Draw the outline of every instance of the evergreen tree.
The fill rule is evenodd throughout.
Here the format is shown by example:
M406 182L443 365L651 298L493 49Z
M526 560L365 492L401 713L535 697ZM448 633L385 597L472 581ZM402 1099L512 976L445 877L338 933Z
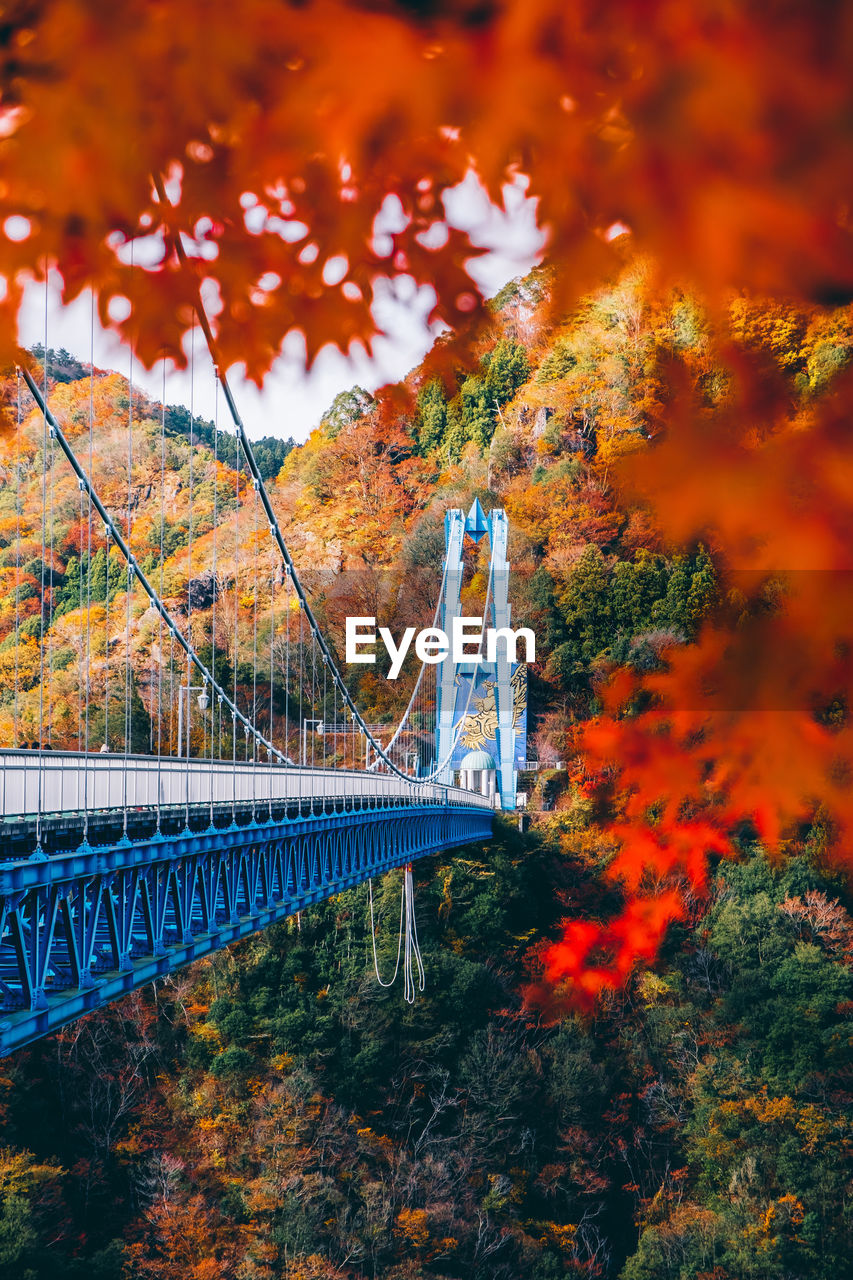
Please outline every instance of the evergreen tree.
M78 556L71 555L67 562L63 581L61 587L54 592L54 603L53 616L58 617L79 607L81 602L81 565ZM85 602L85 573L83 578L84 604Z
M654 626L653 610L656 602L666 595L667 583L667 573L662 557L640 550L635 561L620 561L614 567L611 594L615 629L618 634L632 637Z
M94 555L89 576L92 602L106 602L108 594L110 601L125 588L127 579L125 566L119 552L109 551L102 547Z
M530 375L530 367L526 351L522 344L503 338L483 359L483 366L486 371L485 382L486 391L496 405L501 407L511 399L518 388L526 382Z
M489 444L494 430L495 419L494 402L483 379L474 375L465 380L460 388L461 420L465 444L472 440L482 450Z
M89 741L95 750L105 741L111 751L124 751L126 742L131 753L144 754L149 753L151 740L151 722L149 714L139 693L135 676L132 672L130 695L129 714L128 718L124 696L123 675L120 682L120 690L111 689L108 708L102 704L91 706L89 724Z
M450 460L457 460L467 444L473 442L481 451L486 448L494 435L497 413L529 376L530 370L526 351L522 345L509 339L502 340L482 358L480 373L472 373L464 379L457 394L448 405L441 382L431 380L418 394L415 427L418 451L423 457L442 447Z
M363 417L372 409L375 403L373 396L363 388L357 385L350 389L337 394L330 406L322 416L321 425L330 439L335 439L345 427L352 425Z
M609 572L601 551L596 545L588 545L569 574L567 585L562 594L560 600L569 642L577 659L590 661L607 649L612 633L612 610L609 594Z
M687 556L679 556L674 559L668 581L665 598L657 601L652 610L654 625L667 627L679 632L687 638L695 636L699 624L717 598L716 574L712 562L705 549L701 548L692 562Z
M448 424L448 408L441 382L433 379L421 389L417 398L417 410L414 427L418 453L425 457L434 450L443 447Z
M718 599L718 590L716 573L712 560L703 546L695 557L691 581L687 599L687 613L692 634L696 631L700 623Z

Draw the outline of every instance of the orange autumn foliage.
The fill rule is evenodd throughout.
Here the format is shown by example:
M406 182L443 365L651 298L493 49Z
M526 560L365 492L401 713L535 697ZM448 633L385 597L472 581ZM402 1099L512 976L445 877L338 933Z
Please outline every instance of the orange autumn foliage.
M583 0L505 0L474 8L468 0L442 0L421 17L393 0L374 5L334 0L284 7L272 0L173 5L131 0L119 9L72 0L16 1L5 16L9 35L0 57L4 139L0 178L0 216L28 219L0 241L7 359L23 281L55 263L69 299L94 283L104 323L114 298L130 299L132 310L117 326L149 365L164 351L184 362L181 340L191 323L198 279L217 285L223 305L216 322L223 362L244 361L251 377L261 380L290 328L304 332L309 358L325 343L371 342L378 326L371 309L377 277L407 275L436 288L435 318L461 329L479 314L479 296L465 265L473 253L467 235L444 228L443 194L474 167L494 200L517 172L527 174L557 268L557 297L564 301L614 260L613 229L624 227L674 275L688 277L713 297L734 284L830 299L853 285L849 213L852 20L847 9L708 0L688 7L670 0L622 0L606 7ZM406 225L376 240L373 222L389 193L400 199ZM195 273L179 269L167 243L181 235ZM152 175L165 175L172 208L164 209L153 194ZM118 248L139 239L136 269ZM334 258L345 275L329 285L327 265Z
M765 371L761 379L747 376L742 358L732 359L737 381L734 394L712 425L682 408L664 442L622 473L623 491L649 499L659 525L674 539L710 535L723 562L748 572L731 571L728 616L703 631L695 645L670 650L665 671L632 681L622 676L602 690L605 715L585 728L579 739L591 769L616 769L625 816L637 832L647 835L650 810L664 832L685 810L708 813L715 837L696 844L695 857L707 850L734 853L730 833L747 818L760 838L776 850L819 811L835 832L846 838L853 822L849 783L853 746L849 709L853 680L853 603L849 571L853 475L843 416L851 378L844 374L829 398L796 413L783 386ZM623 707L641 685L655 700L640 716L624 718ZM654 862L640 854L643 869ZM835 855L844 858L842 841Z

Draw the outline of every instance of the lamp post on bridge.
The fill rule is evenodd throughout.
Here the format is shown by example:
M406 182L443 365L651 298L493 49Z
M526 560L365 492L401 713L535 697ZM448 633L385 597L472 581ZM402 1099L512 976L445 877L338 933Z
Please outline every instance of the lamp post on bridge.
M303 718L302 723L302 740L301 763L304 768L307 763L307 728L308 724L316 726L314 732L323 737L325 729L325 724L323 720L319 718Z
M179 690L178 727L178 737L179 755L183 746L184 696L186 696L187 704L186 724L187 728L186 741L186 756L190 756L190 740L191 718L190 696L193 692L198 694L197 705L203 713L209 707L209 699L206 682L203 686L189 685L180 685Z

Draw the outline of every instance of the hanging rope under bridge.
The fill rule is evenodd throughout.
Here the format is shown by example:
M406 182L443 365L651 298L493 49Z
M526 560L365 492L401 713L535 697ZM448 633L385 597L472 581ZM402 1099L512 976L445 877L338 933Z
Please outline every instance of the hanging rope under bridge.
M393 974L389 982L384 981L380 973L376 944L376 930L372 882L372 878L368 880L371 941L375 975L380 986L387 989L393 986L398 975L402 952L403 962L403 994L407 1003L413 1004L416 998L415 967L417 968L417 991L423 992L425 988L425 970L418 938L415 912L413 871L411 862L405 865L401 891L401 908L396 960Z

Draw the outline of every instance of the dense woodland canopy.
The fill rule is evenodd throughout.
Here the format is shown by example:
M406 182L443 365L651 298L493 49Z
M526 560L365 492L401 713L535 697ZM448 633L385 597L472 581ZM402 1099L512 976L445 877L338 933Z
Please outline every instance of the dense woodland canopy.
M14 1058L4 1079L0 1276L265 1278L622 1276L624 1280L828 1280L850 1269L850 1115L851 545L851 119L853 15L845 3L504 0L188 3L16 0L0 24L0 238L5 482L0 493L0 724L33 728L42 654L47 653L49 734L58 745L78 740L80 625L92 627L95 734L119 742L105 690L109 664L125 662L123 570L97 541L83 557L77 487L56 465L46 555L41 552L41 428L28 403L18 437L13 356L15 319L24 283L52 269L70 300L93 284L100 312L151 366L162 354L182 362L200 291L212 316L217 359L261 381L290 330L303 332L309 361L323 344L373 341L373 299L399 282L434 289L438 342L402 387L340 396L303 448L269 442L264 468L277 512L334 642L353 592L394 603L384 584L436 563L446 505L504 505L512 523L517 609L545 640L530 678L532 751L567 766L525 782L543 810L526 838L502 823L491 846L418 868L420 918L429 956L429 992L411 1011L372 984L363 892L351 893ZM80 365L85 351L47 355L51 404L71 436L85 437L93 401L97 465L106 498L120 512L127 490L124 430L135 417L133 546L164 566L164 588L248 699L249 632L275 628L275 563L262 592L247 577L255 531L233 455L212 456L209 426L168 410L168 510L161 521L156 495L161 407L132 399L123 378ZM548 238L542 267L486 303L467 268L477 249L445 220L444 195L472 171L499 204L507 182L525 186ZM154 626L140 599L130 603L134 745L152 741ZM209 602L213 504L233 549L216 567L238 622L215 637ZM369 720L394 715L388 683L362 674L355 691ZM391 938L395 884L384 887L380 928Z

